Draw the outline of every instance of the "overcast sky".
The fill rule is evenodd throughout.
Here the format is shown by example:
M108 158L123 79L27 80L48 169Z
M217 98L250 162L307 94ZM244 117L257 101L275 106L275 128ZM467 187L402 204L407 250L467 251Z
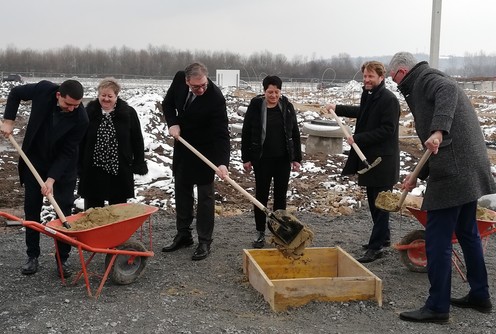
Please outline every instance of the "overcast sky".
M71 45L83 48L107 49L125 46L134 49L146 49L149 45L179 50L228 51L244 55L267 50L273 54L285 54L289 60L296 56L311 58L328 58L341 53L365 57L391 55L398 51L430 53L432 0L203 0L29 0L2 0L0 24L0 50L10 46L23 49L43 50ZM440 55L459 55L483 52L487 55L496 55L495 28L496 0L445 0L442 4Z

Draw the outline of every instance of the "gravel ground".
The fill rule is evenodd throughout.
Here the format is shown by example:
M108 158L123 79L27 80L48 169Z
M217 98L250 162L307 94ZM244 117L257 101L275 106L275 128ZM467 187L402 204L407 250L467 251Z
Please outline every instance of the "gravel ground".
M53 239L42 234L42 251L40 271L32 276L20 275L20 267L25 258L24 234L19 227L4 227L1 234L0 287L2 302L0 309L0 332L5 333L397 333L494 333L496 326L494 314L487 315L471 310L452 308L450 323L446 325L416 324L401 321L398 317L399 312L422 306L427 294L428 281L426 274L410 272L401 262L397 250L388 249L384 257L365 266L383 280L383 306L379 307L375 301L315 302L281 312L273 312L261 294L250 285L242 270L242 249L249 248L253 234L253 218L250 212L217 219L211 255L205 260L194 262L191 257L194 247L182 249L173 253L162 253L160 248L170 241L175 231L173 218L162 209L151 216L153 227L154 257L149 258L143 275L130 285L116 285L108 281L98 299L88 297L82 280L74 286L63 286L55 271ZM348 216L330 217L308 213L296 213L297 218L310 226L315 233L314 246L319 247L339 246L356 258L363 253L359 246L367 240L370 228L370 221L367 208L362 208ZM422 228L415 219L395 213L392 219L392 242L397 242L409 231ZM496 258L494 240L489 241L486 256L491 290L495 291ZM464 295L469 289L455 270L452 279L454 296ZM98 254L93 263L100 269L104 266L103 254ZM74 251L71 260L73 268L80 267ZM91 282L94 290L98 282L95 277Z

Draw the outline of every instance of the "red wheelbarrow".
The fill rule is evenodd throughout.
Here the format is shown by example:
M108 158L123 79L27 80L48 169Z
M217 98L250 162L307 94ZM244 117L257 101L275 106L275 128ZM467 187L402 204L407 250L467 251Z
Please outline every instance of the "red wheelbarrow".
M402 263L411 271L416 272L427 272L427 262L425 246L425 230L413 230L401 239L400 243L393 245L395 249L399 250ZM477 225L482 242L484 251L485 251L490 235L496 232L496 221L477 219ZM460 250L453 248L452 263L464 281L466 281L466 276L462 268L465 267ZM425 227L427 220L427 212L416 208L407 206L406 207L421 224ZM496 212L487 209L483 209L491 218L496 220ZM459 242L454 234L452 240L453 245Z
M33 229L50 237L54 238L58 264L61 269L61 264L56 240L61 241L77 248L81 265L81 269L74 277L72 285L76 284L82 276L84 279L88 295L97 298L100 294L108 276L114 283L122 285L132 283L142 274L147 262L147 258L154 255L152 244L152 225L150 215L158 210L158 208L146 205L126 203L113 206L139 205L144 208L135 216L108 224L78 231L73 231L63 228L61 219L50 221L46 225L31 221L25 221L15 216L0 211L0 215L8 219L21 222L24 227ZM97 253L106 254L105 263L105 273L101 274L89 272L87 267ZM144 233L142 224L148 219L149 251L142 242ZM101 281L94 295L91 290L89 276L101 277ZM87 214L83 212L66 217L68 222L72 223ZM139 237L140 241L128 239L140 228ZM91 254L86 260L84 252L88 252ZM60 274L63 285L65 283L64 277Z

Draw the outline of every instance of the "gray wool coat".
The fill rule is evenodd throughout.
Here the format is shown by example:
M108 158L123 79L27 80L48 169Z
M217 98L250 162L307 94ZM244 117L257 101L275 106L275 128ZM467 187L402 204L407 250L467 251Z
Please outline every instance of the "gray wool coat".
M398 86L406 101L414 117L416 130L422 144L428 139L432 132L439 130L443 131L443 140L437 154L433 154L419 175L422 180L427 178L427 185L422 206L422 210L434 210L448 208L465 204L476 200L484 195L496 192L496 186L490 170L490 164L484 139L476 113L470 101L467 96L455 81L436 69L430 68L427 62L421 62L412 68Z

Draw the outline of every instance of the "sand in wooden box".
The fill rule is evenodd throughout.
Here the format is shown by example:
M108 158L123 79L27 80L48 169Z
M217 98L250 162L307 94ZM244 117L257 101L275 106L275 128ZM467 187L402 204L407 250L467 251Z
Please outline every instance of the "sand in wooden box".
M303 256L297 260L289 259L276 249L243 249L243 270L252 286L261 293L274 311L281 311L291 307L301 306L311 301L334 301L339 302L357 300L376 300L379 306L382 306L382 280L375 275L340 247L307 247Z

